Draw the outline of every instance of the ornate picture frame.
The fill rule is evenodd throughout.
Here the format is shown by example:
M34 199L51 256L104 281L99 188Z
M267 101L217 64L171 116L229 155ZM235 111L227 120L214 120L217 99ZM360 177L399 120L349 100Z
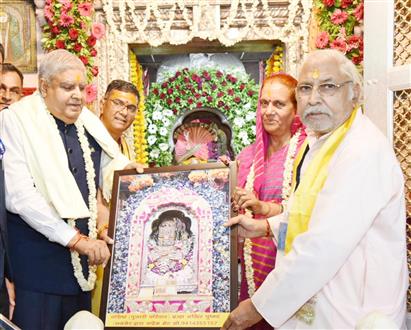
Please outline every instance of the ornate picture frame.
M230 204L231 191L235 188L236 168L235 163L228 167L221 163L210 163L181 166L158 167L146 169L144 174L138 174L133 170L115 171L110 217L109 235L114 238L115 243L111 248L112 255L110 263L105 269L100 317L103 319L106 329L148 329L153 328L176 329L187 328L218 329L222 326L230 311L237 306L238 287L237 278L237 230L224 227L223 224L232 216Z
M14 0L2 0L2 4L0 10L0 41L3 45L5 49L5 57L4 62L8 62L12 63L20 69L24 73L33 73L37 72L36 24L34 6L30 1Z

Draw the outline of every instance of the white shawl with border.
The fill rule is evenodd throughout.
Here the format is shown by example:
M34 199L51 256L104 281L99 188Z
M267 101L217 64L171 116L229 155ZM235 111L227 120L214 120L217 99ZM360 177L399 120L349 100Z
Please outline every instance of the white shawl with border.
M56 128L56 124L51 121L44 102L39 93L35 93L10 106L9 110L3 115L14 117L12 121L18 124L22 139L27 163L36 187L47 201L53 206L62 218L85 218L90 216L89 210L82 197L81 193L69 168L67 155L59 132ZM78 119L102 148L101 168L103 176L102 190L105 200L110 199L114 171L122 169L131 161L121 153L119 148L97 116L88 109L84 107Z

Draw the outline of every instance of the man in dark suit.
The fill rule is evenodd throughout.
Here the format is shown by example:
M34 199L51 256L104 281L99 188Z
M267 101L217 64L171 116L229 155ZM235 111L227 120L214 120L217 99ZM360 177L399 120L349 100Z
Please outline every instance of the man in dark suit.
M1 285L0 296L0 313L12 319L15 303L15 296L14 285L11 281L11 270L7 246L8 246L6 214L5 201L4 178L3 164L2 160L5 148L0 138L0 281ZM4 60L4 49L2 44L0 42L0 65L2 65ZM2 72L0 69L0 79ZM0 135L1 133L1 126L0 128Z

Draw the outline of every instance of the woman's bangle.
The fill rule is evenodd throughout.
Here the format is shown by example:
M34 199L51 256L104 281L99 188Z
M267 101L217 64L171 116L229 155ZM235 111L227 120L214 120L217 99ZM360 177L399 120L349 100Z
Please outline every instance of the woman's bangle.
M269 237L271 236L270 233L271 233L270 226L268 220L269 219L265 219L266 223L266 228L265 237Z
M108 230L108 226L109 228L108 224L105 224L99 228L97 232L97 236L100 236L101 235L103 231Z
M283 213L284 211L284 207L282 203L283 202L279 203L280 209L280 213L279 214Z

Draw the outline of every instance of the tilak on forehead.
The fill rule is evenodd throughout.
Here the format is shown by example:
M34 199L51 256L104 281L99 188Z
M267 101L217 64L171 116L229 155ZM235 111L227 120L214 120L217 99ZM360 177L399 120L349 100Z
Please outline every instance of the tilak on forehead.
M124 99L133 104L137 103L137 99L136 95L132 93L115 90L110 91L110 95L113 99L118 98Z
M320 75L320 72L318 68L315 68L312 72L311 74L313 79L318 79Z
M82 82L83 75L79 73L78 72L75 76L75 80L77 84L78 83Z

